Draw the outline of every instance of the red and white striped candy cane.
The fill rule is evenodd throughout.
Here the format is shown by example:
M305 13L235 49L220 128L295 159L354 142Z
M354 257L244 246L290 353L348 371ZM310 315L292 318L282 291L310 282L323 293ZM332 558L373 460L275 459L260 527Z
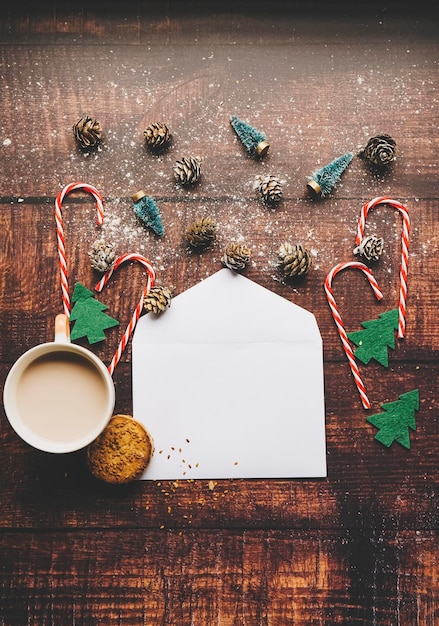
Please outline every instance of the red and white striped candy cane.
M349 268L359 269L364 272L372 288L377 299L381 300L383 296L373 275L371 270L361 262L353 261L338 264L331 269L326 278L324 285L327 299L343 345L344 350L348 359L353 376L364 408L367 409L371 406L367 396L365 387L360 375L359 369L355 359L354 354L348 339L341 316L337 307L333 294L332 285L332 281L335 275L342 270Z
M134 311L130 321L108 368L110 375L113 375L115 368L119 361L138 320L142 311L144 298L155 283L155 272L150 262L144 256L133 253L127 253L118 257L111 268L105 273L99 282L95 287L96 291L101 292L103 288L107 283L115 270L123 263L129 261L136 261L140 263L146 268L148 276L146 288L143 291L140 299Z
M401 239L402 245L402 251L400 267L400 276L399 303L398 308L399 312L398 331L398 338L402 338L405 336L406 322L406 308L407 286L408 262L408 253L410 226L410 219L408 211L401 203L388 197L377 197L364 205L359 219L356 238L357 246L363 240L366 220L369 210L380 204L387 204L400 211L403 219L403 227Z
M99 192L94 186L80 182L75 182L64 187L58 194L55 200L55 215L59 261L60 277L64 312L69 318L71 309L68 282L68 275L66 259L65 244L62 216L62 203L66 195L75 190L81 189L92 194L96 200L97 210L97 216L96 221L97 225L101 226L104 220L103 199Z

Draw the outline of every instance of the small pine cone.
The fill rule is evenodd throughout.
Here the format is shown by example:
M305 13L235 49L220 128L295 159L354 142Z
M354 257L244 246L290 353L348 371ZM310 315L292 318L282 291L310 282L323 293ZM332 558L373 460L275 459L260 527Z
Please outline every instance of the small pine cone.
M90 150L97 147L101 140L102 132L100 123L95 119L85 116L77 121L72 128L75 138L82 149L86 150Z
M380 167L384 167L390 164L395 159L396 151L396 143L392 138L392 137L386 134L383 134L370 138L366 146L360 151L360 155L374 165Z
M96 240L93 245L92 249L88 252L91 262L92 268L104 274L114 263L116 256L113 244L104 242L103 240Z
M281 184L277 178L273 176L269 175L264 176L260 175L256 179L256 187L265 203L271 205L277 204L281 199L282 195L282 191Z
M196 183L199 179L201 175L201 161L198 157L183 157L181 160L177 161L173 169L174 171L174 175L178 183L182 185L191 185Z
M215 221L211 217L198 218L191 226L189 226L186 231L186 240L192 248L199 249L203 249L209 246L213 241L215 237L216 225Z
M167 147L171 140L171 134L167 126L163 123L159 122L156 122L149 125L144 131L145 142L150 149L154 151L158 151L163 149Z
M359 245L353 251L354 255L358 255L363 256L366 260L371 261L378 261L383 251L384 243L383 239L374 235L370 235L363 238Z
M309 270L312 264L312 257L309 251L300 245L292 245L286 241L280 247L278 251L279 262L278 267L280 271L285 278L291 278L304 276Z
M172 292L170 288L159 286L155 286L150 289L148 293L144 299L143 307L146 313L160 314L161 313L171 306Z
M239 243L231 242L225 249L224 254L221 260L224 265L230 269L237 271L243 270L247 265L250 259L251 253L249 248L243 244Z

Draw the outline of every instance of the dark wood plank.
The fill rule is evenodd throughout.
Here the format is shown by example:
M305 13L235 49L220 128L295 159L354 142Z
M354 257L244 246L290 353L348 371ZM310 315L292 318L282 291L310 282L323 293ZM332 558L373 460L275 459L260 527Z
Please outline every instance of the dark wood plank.
M330 211L336 210L338 197L366 199L390 193L398 199L436 197L439 185L430 172L435 153L434 82L431 77L434 72L437 46L419 41L409 49L404 39L394 38L370 46L372 42L333 44L330 55L321 43L292 42L251 45L205 43L185 46L183 56L178 45L166 45L166 59L161 45L144 46L56 46L34 45L31 49L18 45L3 47L2 78L9 87L3 91L4 111L0 125L3 141L0 147L4 168L0 196L54 196L62 186L76 179L92 183L107 197L127 197L145 185L152 196L175 197L177 192L171 172L176 159L189 152L203 157L203 181L195 194L216 199L224 205L233 197L248 196L256 173L272 173L285 181L285 202L293 212L298 199L305 197L305 183L312 172L342 153L359 149L376 132L388 132L397 139L400 157L388 177L374 177L362 161L355 159L333 199ZM246 157L230 126L229 115L237 114L265 131L272 145L268 159L260 164ZM97 117L102 124L104 136L101 152L87 157L77 150L70 126L85 113ZM156 159L144 151L143 129L158 118L166 122L174 135L174 145L168 153ZM17 109L27 111L25 116L16 116ZM185 193L182 198L190 199L195 193ZM61 66L63 75L55 79Z
M430 576L438 561L437 543L433 534L398 531L386 532L347 533L341 528L337 533L292 532L176 532L167 530L94 533L74 532L42 534L11 534L2 543L2 559L4 566L15 569L16 577L3 590L3 622L13 625L26 623L30 615L39 615L40 623L89 624L118 622L132 625L161 624L220 623L225 626L247 624L338 624L393 623L434 625L436 617L435 579Z
M125 2L92 0L86 4L55 0L44 0L38 4L23 0L17 3L9 0L2 3L1 10L0 32L5 39L15 41L20 38L26 42L49 41L56 43L81 41L115 43L128 40L132 44L173 41L192 43L204 40L221 42L239 39L251 43L272 37L272 29L276 28L276 36L290 40L292 36L305 36L315 41L327 40L336 33L345 39L357 40L359 34L366 38L404 31L408 38L421 31L425 35L435 36L434 19L438 17L436 5L420 0L415 6L409 1L389 1L384 4L376 0L372 0L365 5L350 3L343 0L329 4L319 0L311 4L305 0L276 0L267 5L258 5L250 0L207 0L188 0L183 3L177 0L160 4L152 2L141 3L131 0Z

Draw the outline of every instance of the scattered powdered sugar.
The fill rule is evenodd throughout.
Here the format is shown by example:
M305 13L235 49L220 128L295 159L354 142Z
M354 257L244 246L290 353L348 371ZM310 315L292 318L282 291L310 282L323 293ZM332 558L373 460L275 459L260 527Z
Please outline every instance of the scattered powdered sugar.
M278 246L286 241L306 245L314 258L312 281L321 281L334 264L352 257L357 221L363 202L376 196L397 193L397 200L408 196L412 204L419 201L405 183L406 163L418 167L418 176L431 175L438 163L430 136L434 130L404 123L404 114L417 116L438 106L436 87L431 78L431 58L425 57L425 50L413 46L402 60L401 45L335 46L329 55L326 46L282 44L253 46L232 42L228 44L187 46L183 57L179 46L144 46L121 46L96 48L59 46L63 72L60 76L53 57L36 48L31 71L21 68L18 57L7 59L11 76L4 94L11 102L26 102L31 133L17 131L13 141L6 136L1 143L6 151L4 180L14 180L14 190L3 188L3 194L25 197L30 176L37 195L50 196L74 179L94 184L105 197L105 219L99 235L115 245L120 253L135 251L146 255L169 282L180 280L178 290L184 289L179 271L182 261L198 278L219 268L224 246L232 240L246 243L252 251L249 273L257 280L260 274L273 280L273 288L281 281L276 271ZM329 198L313 204L306 194L306 179L318 168L347 151L357 152L377 131L393 134L400 150L391 174L373 175L359 158L355 158ZM390 272L397 270L401 223L392 210L377 208L368 219L368 229L386 238L381 266ZM246 155L228 123L233 113L267 133L271 149L267 158L257 163ZM184 241L185 229L192 219L207 214L216 219L218 236L215 245L201 257L188 251ZM72 123L86 112L102 121L104 138L98 151L88 154L77 151L71 130ZM131 195L142 188L154 198L162 212L166 235L159 240L135 217ZM185 153L202 158L202 177L199 185L189 190L177 188L172 171L173 163ZM147 154L141 133L149 123L159 120L166 122L174 136L171 149L162 155ZM274 174L282 181L284 198L274 210L263 205L254 190L256 174ZM55 103L62 93L62 115L41 139L41 104ZM85 243L91 240L89 215L83 219L66 216L74 221L76 237ZM428 252L425 242L418 250L411 248L411 255ZM417 147L422 143L424 157L417 163ZM321 75L334 76L333 82L326 80L322 89ZM384 109L377 106L379 99L387 103ZM97 74L105 66L105 78ZM330 241L327 232L336 234Z

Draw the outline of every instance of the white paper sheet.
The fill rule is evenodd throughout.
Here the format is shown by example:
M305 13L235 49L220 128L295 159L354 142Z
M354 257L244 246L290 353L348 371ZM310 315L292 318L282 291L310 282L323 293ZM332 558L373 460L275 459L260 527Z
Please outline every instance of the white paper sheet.
M155 453L142 479L309 478L326 476L325 422L322 339L313 314L237 273L223 269L172 299L171 307L159 316L146 315L139 319L133 338L133 415L150 430L155 442Z

